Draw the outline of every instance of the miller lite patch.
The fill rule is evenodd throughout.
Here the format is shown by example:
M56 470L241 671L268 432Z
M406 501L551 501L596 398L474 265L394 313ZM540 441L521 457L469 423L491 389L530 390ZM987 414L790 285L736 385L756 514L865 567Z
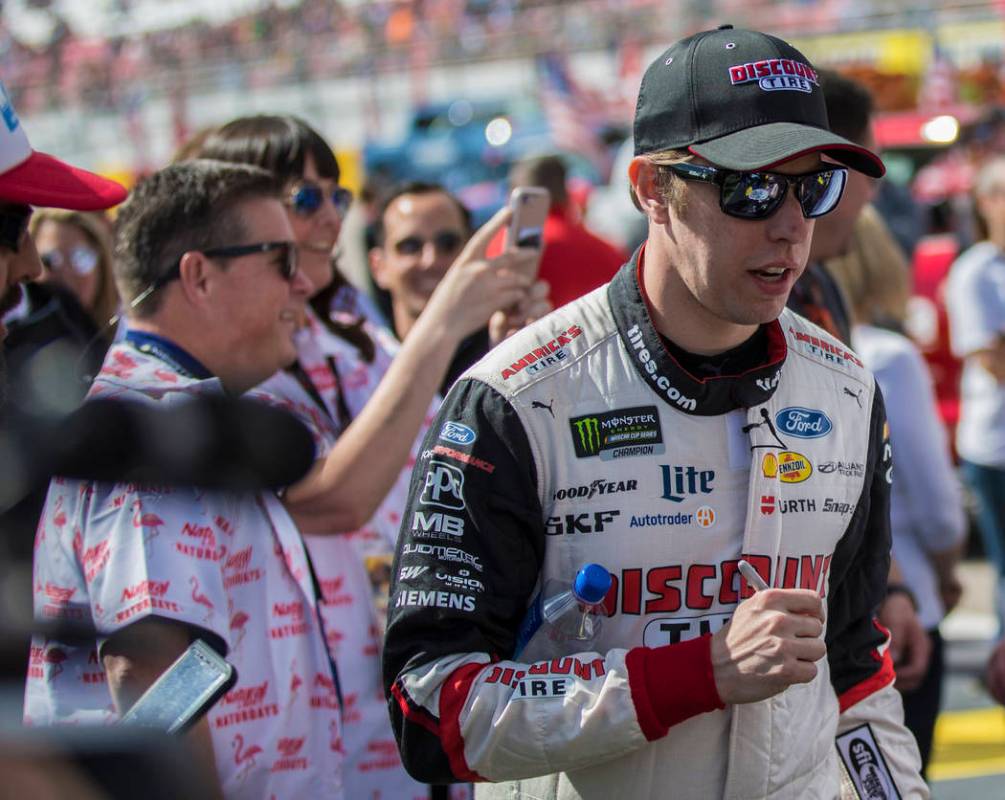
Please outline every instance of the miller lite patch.
M869 724L864 724L838 736L835 741L841 760L861 800L903 800L898 790Z

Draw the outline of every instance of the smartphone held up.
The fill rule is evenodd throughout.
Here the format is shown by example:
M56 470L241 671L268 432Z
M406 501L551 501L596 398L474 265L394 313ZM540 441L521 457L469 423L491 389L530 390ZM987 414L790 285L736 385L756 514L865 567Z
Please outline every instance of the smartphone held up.
M506 234L506 249L525 248L538 250L538 258L532 262L533 270L531 277L535 278L540 262L540 255L544 246L543 236L545 223L550 205L550 194L544 187L518 187L511 194L509 204L512 211L512 217Z

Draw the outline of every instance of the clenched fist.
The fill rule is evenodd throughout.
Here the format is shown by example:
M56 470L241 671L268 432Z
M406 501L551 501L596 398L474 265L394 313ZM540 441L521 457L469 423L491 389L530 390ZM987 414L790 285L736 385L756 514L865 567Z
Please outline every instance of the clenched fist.
M740 604L730 622L711 637L711 657L716 687L723 702L732 704L756 702L778 694L794 683L809 683L817 674L816 661L825 656L826 648L822 638L824 613L821 597L813 591L802 589L764 589Z

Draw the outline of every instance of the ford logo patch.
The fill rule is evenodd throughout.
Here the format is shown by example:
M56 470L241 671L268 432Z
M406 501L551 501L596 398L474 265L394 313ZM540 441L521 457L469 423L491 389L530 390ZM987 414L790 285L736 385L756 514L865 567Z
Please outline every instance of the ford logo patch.
M808 439L826 436L833 429L833 424L827 415L822 411L800 407L787 407L778 412L775 419L779 431L795 437Z
M453 421L448 421L444 423L439 434L439 439L460 445L468 445L474 442L477 437L475 432L469 427L461 423Z

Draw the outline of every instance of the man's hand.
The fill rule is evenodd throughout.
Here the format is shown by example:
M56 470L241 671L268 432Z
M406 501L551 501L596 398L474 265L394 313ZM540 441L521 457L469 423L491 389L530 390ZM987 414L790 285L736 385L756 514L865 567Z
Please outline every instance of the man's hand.
M527 325L548 314L553 309L548 297L551 288L546 281L538 280L531 287L526 298L513 307L495 312L490 319L488 328L491 345L496 345Z
M987 685L992 696L999 704L1005 704L1005 638L996 645L989 660L987 670Z
M740 604L731 621L711 637L711 657L716 687L723 702L732 704L755 702L774 696L795 683L808 683L817 676L816 661L825 656L826 648L822 639L824 615L822 601L817 592L801 589L764 589Z
M533 260L538 257L536 250L527 249L509 250L492 259L487 259L485 253L491 238L510 220L512 212L505 207L476 231L436 287L420 317L420 322L435 319L437 324L448 326L453 332L457 342L486 325L494 313L502 309L514 308L528 302L533 282L529 276Z
M920 685L927 671L932 646L930 638L920 623L911 600L903 593L896 592L887 596L880 608L878 616L880 622L891 632L890 652L896 672L896 688L902 691L912 691Z

